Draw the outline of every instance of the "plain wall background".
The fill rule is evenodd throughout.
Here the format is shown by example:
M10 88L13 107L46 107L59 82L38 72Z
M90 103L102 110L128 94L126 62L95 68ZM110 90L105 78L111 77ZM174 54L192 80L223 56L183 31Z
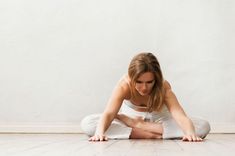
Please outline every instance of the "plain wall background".
M207 119L212 125L212 132L235 132L235 103L234 88L235 64L234 60L235 42L235 1L231 0L123 0L116 1L108 0L43 0L39 1L25 0L0 0L0 131L4 132L19 131L59 131L71 131L75 132L79 131L79 122L85 116L92 113L101 113L105 106L114 86L121 76L127 72L127 68L131 58L139 52L145 51L152 52L158 57L165 77L171 84L178 98L188 115L201 117Z

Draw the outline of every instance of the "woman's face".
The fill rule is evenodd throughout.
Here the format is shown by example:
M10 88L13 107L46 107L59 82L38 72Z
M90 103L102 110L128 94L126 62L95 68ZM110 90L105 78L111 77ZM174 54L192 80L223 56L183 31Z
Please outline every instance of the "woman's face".
M135 89L137 90L140 95L145 96L150 94L154 85L155 81L154 76L152 72L148 72L144 73L141 75L139 77L136 81Z

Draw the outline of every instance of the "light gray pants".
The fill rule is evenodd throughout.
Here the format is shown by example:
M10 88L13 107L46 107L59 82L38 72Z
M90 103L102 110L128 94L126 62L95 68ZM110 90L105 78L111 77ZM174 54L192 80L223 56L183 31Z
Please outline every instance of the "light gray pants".
M167 115L169 116L161 117L160 119L153 121L157 123L162 123L163 129L163 133L162 135L163 139L169 139L182 138L184 134L176 122L171 116L172 115ZM105 134L109 139L128 139L131 133L132 129L132 128L127 126L121 121L117 119L114 119L111 124L107 130ZM86 116L81 122L81 127L84 133L90 136L93 136L96 130L97 125L99 120L101 116L101 114L91 114L93 115ZM192 121L195 127L196 134L204 139L210 130L210 126L208 122L204 120L197 118L191 118Z

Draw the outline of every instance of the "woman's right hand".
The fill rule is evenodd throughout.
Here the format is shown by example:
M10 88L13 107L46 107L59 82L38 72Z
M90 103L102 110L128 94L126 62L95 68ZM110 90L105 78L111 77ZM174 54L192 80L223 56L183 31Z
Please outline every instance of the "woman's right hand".
M88 139L90 140L88 141L107 141L108 139L105 135L101 134L96 134Z

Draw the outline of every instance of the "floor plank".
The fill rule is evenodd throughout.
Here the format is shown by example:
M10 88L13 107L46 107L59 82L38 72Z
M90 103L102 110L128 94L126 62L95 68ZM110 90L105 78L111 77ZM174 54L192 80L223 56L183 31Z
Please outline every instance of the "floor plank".
M133 155L138 156L142 155L149 156L168 156L172 155L177 156L208 156L233 155L235 152L235 134L209 134L206 139L202 142L184 142L180 140L164 140L142 139L120 140L111 140L104 142L89 142L87 136L83 134L0 134L0 156L49 156L53 155L60 156L75 156L79 155L92 156L128 156Z

